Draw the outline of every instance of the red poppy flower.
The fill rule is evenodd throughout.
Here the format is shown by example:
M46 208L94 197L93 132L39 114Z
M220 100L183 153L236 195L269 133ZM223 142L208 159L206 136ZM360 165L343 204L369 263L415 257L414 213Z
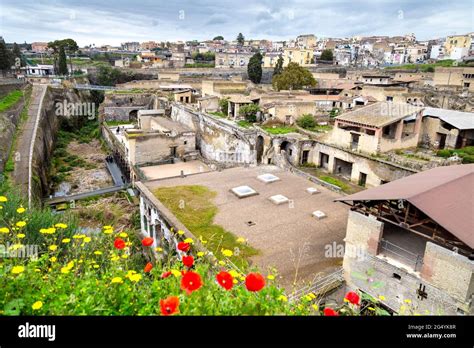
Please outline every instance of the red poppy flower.
M171 296L167 298L160 300L161 314L166 316L171 315L178 313L179 313L179 304L180 302L178 297L176 296Z
M182 259L183 264L187 267L190 268L192 267L194 263L194 259L193 256L183 256Z
M118 249L122 249L125 248L126 245L123 239L120 238L116 238L118 239L115 239L114 243L114 247Z
M178 250L185 252L187 252L190 248L190 244L188 243L183 242L179 242L177 246Z
M187 271L183 276L181 280L181 289L186 291L189 294L196 290L198 290L202 285L201 277L198 273L191 271Z
M358 294L355 292L351 291L346 294L345 299L349 302L355 305L359 305L360 298Z
M152 245L154 241L154 239L150 237L147 237L142 240L142 245L146 247L148 247Z
M219 284L220 285L227 290L228 290L232 289L233 285L233 278L231 274L225 271L221 271L221 272L217 274L216 279Z
M163 272L161 276L162 279L168 278L172 273L171 271L165 271L167 272Z
M265 280L263 276L261 274L257 273L250 273L246 276L245 283L247 290L252 291L260 291L265 285Z
M325 316L339 316L339 313L333 309L328 307L324 308L323 312Z
M147 273L151 271L153 267L153 264L149 262L148 262L145 267L144 270L145 273Z

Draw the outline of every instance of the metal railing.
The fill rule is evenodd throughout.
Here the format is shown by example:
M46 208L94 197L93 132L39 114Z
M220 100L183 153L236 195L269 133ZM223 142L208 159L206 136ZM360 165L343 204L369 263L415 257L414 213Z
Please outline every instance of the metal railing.
M393 256L397 260L403 263L417 271L421 270L421 266L423 265L423 255L416 254L409 251L399 246L384 239L381 239L380 244L380 248L387 253Z
M340 286L344 282L343 271L342 267L331 273L318 279L317 279L312 283L295 291L288 296L290 302L296 301L306 295L313 293L317 297L321 296Z

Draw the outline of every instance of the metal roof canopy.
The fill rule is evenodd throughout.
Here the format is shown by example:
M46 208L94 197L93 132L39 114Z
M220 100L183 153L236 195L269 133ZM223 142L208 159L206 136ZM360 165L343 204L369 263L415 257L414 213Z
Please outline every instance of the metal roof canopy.
M474 164L466 164L453 166L439 167L419 173L370 189L335 200L345 202L352 201L354 205L358 202L406 200L443 228L468 246L474 249Z
M427 116L436 117L453 126L460 130L474 129L474 113L470 112L464 112L460 111L437 108L426 107L423 111L423 116Z

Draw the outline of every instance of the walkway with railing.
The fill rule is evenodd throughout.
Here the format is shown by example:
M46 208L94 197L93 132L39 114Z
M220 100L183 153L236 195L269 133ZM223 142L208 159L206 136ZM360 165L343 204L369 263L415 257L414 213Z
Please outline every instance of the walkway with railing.
M417 271L421 270L421 266L423 265L423 255L416 254L405 249L399 246L384 239L381 239L380 243L380 247L382 251L381 253L393 258L394 259L403 263Z
M292 302L296 301L304 296L311 294L314 294L315 298L318 298L341 286L344 282L343 272L343 268L341 267L334 272L317 279L310 284L293 292L288 298L289 301Z

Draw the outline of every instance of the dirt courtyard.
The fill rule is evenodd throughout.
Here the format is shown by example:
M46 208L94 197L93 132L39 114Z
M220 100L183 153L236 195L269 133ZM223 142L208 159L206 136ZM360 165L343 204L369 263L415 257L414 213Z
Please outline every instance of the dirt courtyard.
M216 172L204 173L183 178L173 178L144 183L151 189L162 186L195 185L205 186L218 193L214 201L218 209L214 222L237 236L246 238L249 244L260 251L259 255L252 257L251 261L266 273L271 273L270 268L275 267L279 276L279 283L288 289L298 288L318 277L333 271L342 264L342 258L325 256L326 248L331 245L341 245L345 236L348 209L344 204L334 202L340 195L277 167L268 165L248 168L234 168ZM239 198L230 191L233 187L248 185L259 194L244 198ZM267 173L277 176L281 180L270 183L261 182L256 176ZM280 194L288 198L290 202L278 205L270 201L269 197ZM320 221L311 215L317 209L328 215ZM318 188L319 194L310 194L305 190L310 187Z

